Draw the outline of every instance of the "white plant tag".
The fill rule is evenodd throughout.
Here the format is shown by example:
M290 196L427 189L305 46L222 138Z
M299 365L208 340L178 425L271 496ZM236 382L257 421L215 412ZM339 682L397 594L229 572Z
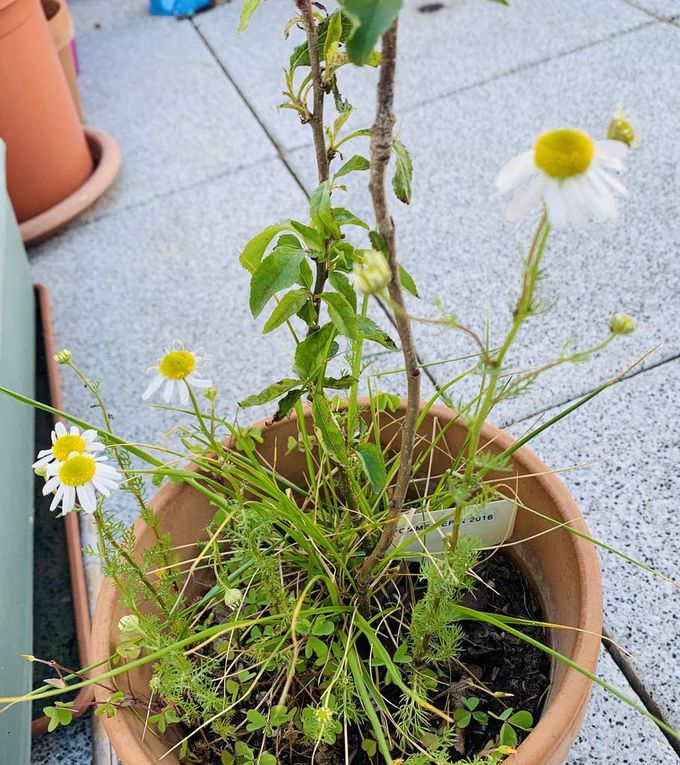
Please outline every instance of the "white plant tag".
M437 511L412 510L401 515L392 544L392 549L401 548L400 556L406 558L420 558L425 551L434 554L442 552L453 528L455 511L451 508ZM502 543L510 537L514 529L516 513L516 503L503 498L475 508L468 508L460 528L460 538L478 538L484 547L491 547ZM441 524L431 529L437 523Z

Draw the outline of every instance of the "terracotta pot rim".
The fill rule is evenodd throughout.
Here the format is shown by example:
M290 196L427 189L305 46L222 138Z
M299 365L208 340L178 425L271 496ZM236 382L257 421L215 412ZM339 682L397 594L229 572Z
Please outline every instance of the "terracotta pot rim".
M121 163L121 153L118 143L105 131L89 125L84 125L83 129L92 155L95 162L95 169L88 179L75 191L57 204L36 216L21 223L20 230L23 241L27 245L36 244L61 229L91 206L110 186L117 176Z
M557 746L572 727L582 719L589 698L592 682L574 669L568 668L556 691L549 696L548 703L534 729L518 748L516 753L505 760L506 765L543 765L547 750ZM581 605L577 626L579 632L568 658L593 673L598 663L603 621L603 598L599 563L594 544L577 535L572 535L576 578L581 590ZM513 460L524 467L549 495L563 522L568 520L570 527L589 535L588 527L575 501L561 481L529 447L525 446L513 454ZM112 581L107 577L102 584L93 622L92 642L93 660L100 661L109 656L110 618L118 602L118 594ZM125 765L157 765L157 761L150 754L131 728L130 720L121 715L103 719L106 731L116 750L124 741L125 749ZM508 433L488 423L482 429L482 437L504 449L516 440ZM159 490L150 504L157 510L182 491L184 484L166 484ZM433 415L445 421L451 419L452 411L443 405L433 405L429 410ZM95 692L96 701L105 701L109 695L97 685ZM139 517L134 523L138 539L144 524ZM265 419L252 426L264 429L271 426ZM294 412L290 419L297 419Z
M58 52L70 45L75 35L75 31L72 19L67 4L62 0L41 0L41 4L46 17L54 45Z

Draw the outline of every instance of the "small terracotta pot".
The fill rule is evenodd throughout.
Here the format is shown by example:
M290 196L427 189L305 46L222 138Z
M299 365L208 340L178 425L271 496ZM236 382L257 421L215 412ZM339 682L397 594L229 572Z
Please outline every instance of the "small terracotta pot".
M22 222L48 210L78 189L93 172L93 160L66 79L53 44L44 14L39 0L0 0L0 135L7 144L7 187L18 221Z
M81 120L82 116L80 97L77 81L76 63L74 58L73 43L75 32L71 16L67 4L62 0L41 0L42 8L48 23L49 30L63 70L66 77L69 89Z
M586 534L588 529L571 495L553 472L526 446L513 455L513 474L489 475L502 480L518 494L520 503L552 519L552 523L526 510L519 509L512 541L519 543L506 549L533 585L547 622L576 627L576 630L556 630L549 636L552 647L592 673L597 665L602 624L602 592L599 565L593 544L555 524L566 524ZM506 765L563 765L576 738L589 701L591 682L576 671L557 661L552 668L552 682L539 723L513 755L505 761ZM205 538L205 528L214 515L214 508L195 490L183 483L162 487L152 502L163 532L169 532L179 554L186 560L194 556L194 544ZM104 719L106 731L123 765L180 765L174 752L160 759L176 740L154 736L130 710L121 710L115 717ZM276 464L279 474L298 484L303 480L306 468L301 452L285 453L289 436L298 436L296 417L270 426L259 422L264 441L259 450L267 464ZM104 662L111 656L119 639L117 623L125 611L111 579L103 583L94 619L92 640L93 662ZM419 433L422 439L416 451L422 451L433 433L455 420L443 435L448 448L437 447L433 452L432 473L444 472L451 464L451 453L455 454L465 442L466 426L445 407L433 407L425 418ZM381 415L381 441L398 450L404 406L399 413ZM143 667L118 678L119 686L148 697L149 667ZM482 432L482 441L491 453L498 453L514 442L510 435L488 424ZM152 531L139 519L135 526L137 540L136 557L141 561L142 551L156 541ZM94 696L104 702L110 693L98 685ZM307 427L313 427L309 413Z

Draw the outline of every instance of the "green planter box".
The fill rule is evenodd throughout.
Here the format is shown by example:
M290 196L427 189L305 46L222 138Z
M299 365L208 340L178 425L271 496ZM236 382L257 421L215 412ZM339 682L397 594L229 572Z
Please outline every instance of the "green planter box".
M31 688L32 665L20 658L21 653L30 653L32 644L33 494L33 478L34 414L32 409L4 396L0 397L0 559L0 696L23 694ZM5 145L0 139L0 384L33 397L34 389L35 337L35 311L33 290L26 254L6 190L5 177ZM0 717L0 764L23 765L30 760L31 704L17 704Z

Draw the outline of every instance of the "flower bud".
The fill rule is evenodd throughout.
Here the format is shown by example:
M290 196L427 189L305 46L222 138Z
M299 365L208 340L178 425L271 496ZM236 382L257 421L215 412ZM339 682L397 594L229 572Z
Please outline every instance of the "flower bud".
M55 354L53 358L56 363L61 364L67 364L71 362L72 356L71 352L66 349L62 349Z
M225 590L224 598L224 602L227 607L231 608L236 607L240 603L243 598L243 593L241 590L233 588L229 588Z
M121 632L126 633L138 633L140 628L138 616L133 614L129 614L124 616L119 620L118 627Z
M617 313L610 319L610 330L613 335L627 335L633 333L636 327L634 319L628 315L623 313Z
M375 250L369 250L364 252L362 261L354 263L352 274L352 278L355 286L362 292L366 294L374 294L382 292L389 283L391 279L391 273L389 265L385 257L382 252Z
M203 390L202 395L210 401L215 401L218 394L217 388L210 386Z
M612 119L609 124L607 131L607 138L611 140L616 140L624 143L631 148L637 145L638 141L633 127L627 118L625 110L621 109L617 109L614 114Z

